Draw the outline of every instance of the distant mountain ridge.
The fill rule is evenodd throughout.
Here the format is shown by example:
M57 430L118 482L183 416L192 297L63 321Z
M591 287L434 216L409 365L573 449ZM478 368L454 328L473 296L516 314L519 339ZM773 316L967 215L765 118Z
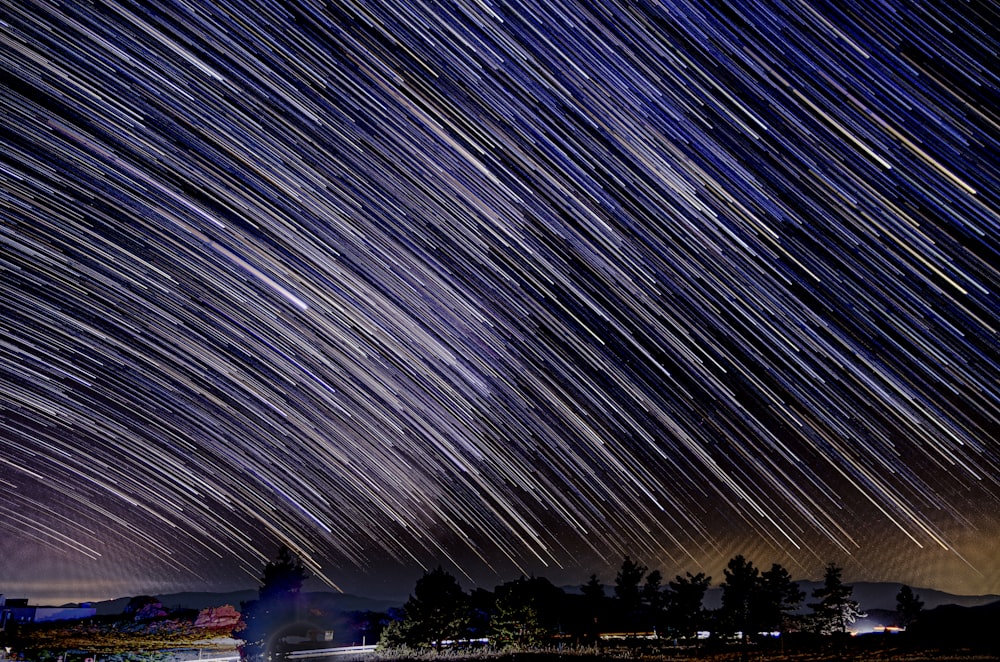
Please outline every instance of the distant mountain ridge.
M198 610L230 604L239 610L241 602L258 599L258 592L255 588L237 591L225 592L184 592L154 596L168 609L193 609ZM381 611L400 606L400 603L390 600L370 598L351 594L330 592L310 592L305 592L315 602L319 602L338 612L343 613L357 611ZM97 611L97 615L114 615L121 614L131 599L131 595L110 600L92 603Z
M972 648L991 652L1000 660L1000 640L996 635L997 624L1000 623L1000 602L994 602L989 604L970 607L965 607L952 604L940 606L922 613L911 627L915 640L926 646L945 648Z
M883 609L896 611L896 596L903 584L883 582L856 582L848 584L853 587L853 599L857 600L863 609ZM957 595L937 590L911 586L914 592L924 603L924 609L928 610L947 605L956 605L964 607L978 607L1000 601L1000 595L992 594L974 596L966 595ZM822 585L822 582L799 582L801 589L806 592L808 603L813 589Z
M184 608L197 610L229 604L238 609L241 602L257 599L257 592L254 588L230 592L183 592L156 596L167 609ZM883 610L896 611L896 595L903 584L888 582L848 582L853 588L853 597L860 605L863 610ZM401 606L401 602L388 599L371 598L351 594L319 591L306 593L339 612L363 611L382 611ZM954 605L962 607L977 607L1000 601L1000 595L991 594L974 596L953 594L933 589L911 587L923 602L925 611L947 605ZM122 597L111 600L93 603L98 615L115 615L123 612L131 597ZM721 606L722 589L717 586L709 589L705 597L705 607L712 610ZM802 606L807 610L813 590L823 584L815 581L798 581L799 587L807 594ZM564 586L567 593L579 593L579 586ZM611 597L614 593L613 586L605 586L605 594Z

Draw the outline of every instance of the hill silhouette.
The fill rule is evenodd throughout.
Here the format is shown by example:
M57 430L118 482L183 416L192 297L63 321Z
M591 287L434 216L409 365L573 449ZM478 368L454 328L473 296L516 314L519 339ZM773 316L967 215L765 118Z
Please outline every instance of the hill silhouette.
M201 609L229 604L238 607L241 602L256 599L257 593L256 588L229 592L182 592L155 596L168 608ZM878 610L894 611L896 607L896 596L902 584L891 582L855 582L849 584L854 588L853 596L865 611ZM329 606L341 611L384 611L390 608L401 606L405 598L397 600L326 591L311 591ZM933 589L911 587L924 603L925 611L929 611L941 606L952 605L963 607L978 607L1000 601L1000 595L959 595ZM122 613L132 596L125 596L110 600L92 603L99 615L113 615ZM721 604L722 589L715 585L706 592L704 606L708 609L717 609ZM820 586L821 582L799 581L799 587L807 594L807 603L812 591ZM580 593L579 585L569 585L562 587L568 594ZM605 595L613 595L613 586L605 586ZM399 592L405 596L412 587L406 587ZM69 607L77 604L62 605Z
M970 607L965 607L958 605L942 605L922 613L907 631L907 638L917 645L925 648L950 649L971 649L985 651L1000 655L1000 639L997 627L1000 622L1000 600L989 604Z
M259 596L256 588L237 591L225 592L182 592L169 594L153 595L169 610L192 609L197 610L229 604L238 608L241 602L253 600ZM381 611L400 606L401 602L392 600L366 597L343 593L317 591L305 593L311 601L332 610L343 612L362 611ZM90 603L96 610L98 615L114 615L121 614L133 596L125 596L99 602ZM68 607L80 606L74 602L63 606Z

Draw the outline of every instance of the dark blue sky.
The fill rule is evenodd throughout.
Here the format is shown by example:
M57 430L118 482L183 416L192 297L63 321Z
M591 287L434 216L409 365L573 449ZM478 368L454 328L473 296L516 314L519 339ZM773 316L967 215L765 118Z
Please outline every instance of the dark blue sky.
M0 569L0 591L56 599L248 585L280 543L290 545L327 583L356 592L382 592L442 562L470 587L533 572L576 584L595 571L609 582L625 553L670 576L688 570L715 573L737 552L764 566L780 561L798 578L818 578L828 560L845 565L845 578L898 581L967 593L1000 592L994 542L1000 538L998 336L1000 310L996 13L975 3L839 3L494 3L76 3L8 6L0 29L0 219Z

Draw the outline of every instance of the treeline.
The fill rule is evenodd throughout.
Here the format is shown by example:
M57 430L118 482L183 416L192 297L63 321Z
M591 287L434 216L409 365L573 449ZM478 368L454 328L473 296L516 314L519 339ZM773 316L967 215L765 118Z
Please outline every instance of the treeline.
M697 645L707 637L713 642L750 642L790 632L810 632L823 637L846 633L849 625L861 614L858 603L851 598L853 589L841 580L842 569L831 562L826 568L823 584L812 592L811 601L803 605L807 596L779 563L763 571L741 555L730 560L723 572L721 608L708 610L703 602L713 579L703 573L679 575L665 583L661 571L653 570L626 556L616 575L611 595L606 595L604 586L594 574L578 593L567 593L543 577L524 577L498 585L493 592L482 589L464 592L456 578L440 567L421 576L400 613L386 625L379 640L381 648L438 648L457 645L525 649L564 644L580 646L593 645L603 638L653 638L677 644ZM902 609L919 610L919 600L907 589L910 600Z
M379 648L407 659L413 651L450 649L522 652L549 649L604 650L604 646L682 647L723 649L727 647L769 646L787 651L786 643L805 653L830 644L843 652L850 623L862 616L851 587L842 581L842 569L832 562L826 566L823 582L807 596L779 563L763 571L740 554L729 561L720 580L721 606L710 610L704 603L713 579L703 573L679 575L665 582L661 572L625 556L609 592L595 574L576 591L566 592L543 577L523 577L500 584L491 591L480 588L465 592L455 577L439 567L420 576L403 607L389 612L352 612L352 625L335 636L339 644L379 641ZM258 599L241 604L241 619L231 633L240 642L241 659L254 662L279 659L294 652L329 646L330 638L315 639L312 634L330 632L327 617L301 590L306 573L300 560L285 547L264 569ZM897 596L897 622L905 627L921 614L922 601L905 585Z

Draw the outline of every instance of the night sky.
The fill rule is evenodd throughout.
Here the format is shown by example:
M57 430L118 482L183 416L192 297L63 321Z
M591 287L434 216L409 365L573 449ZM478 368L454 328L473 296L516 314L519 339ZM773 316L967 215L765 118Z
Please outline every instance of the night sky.
M705 571L721 581L724 562L739 552L765 568L778 561L799 579L817 579L828 560L841 564L847 581L883 580L966 593L1000 592L1000 269L1000 14L991 2L656 2L408 1L104 3L3 0L0 17L0 594L48 600L249 587L281 543L292 547L323 582L356 593L406 595L421 570L442 564L469 589L533 573L577 585L594 572L609 584L625 553L666 574Z

